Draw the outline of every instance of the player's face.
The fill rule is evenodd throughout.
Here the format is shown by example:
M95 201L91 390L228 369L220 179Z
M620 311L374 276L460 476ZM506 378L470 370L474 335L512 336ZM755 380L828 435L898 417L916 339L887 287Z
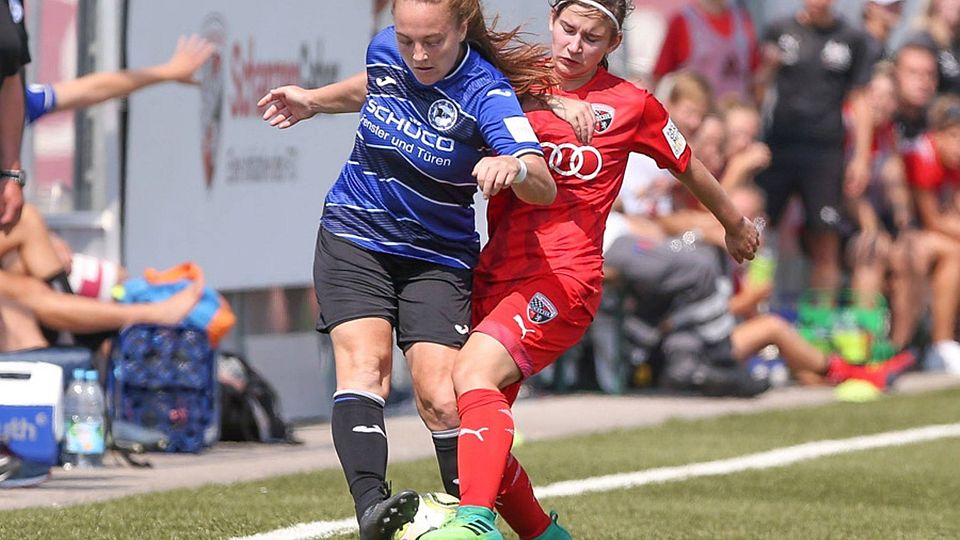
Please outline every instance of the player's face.
M436 4L411 0L397 0L394 6L394 17L399 51L405 62L419 82L426 85L435 84L449 74L454 68L459 58L462 43L465 39L467 28L466 22L459 22L445 2Z
M612 22L603 14L598 11L573 4L551 18L550 27L552 35L552 51L556 74L565 81L586 82L596 71L603 58L619 46L621 39L612 27Z

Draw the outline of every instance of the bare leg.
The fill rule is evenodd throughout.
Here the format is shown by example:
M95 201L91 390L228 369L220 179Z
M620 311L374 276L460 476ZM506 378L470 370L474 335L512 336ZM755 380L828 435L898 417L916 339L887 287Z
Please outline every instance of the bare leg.
M0 231L0 256L17 249L27 274L43 279L51 277L64 269L64 265L54 248L48 228L40 213L31 205L25 203L20 221L9 231Z
M931 277L932 296L933 342L956 341L957 308L960 303L960 244L944 236L934 233L924 233L922 238L925 246L929 246L932 254L933 266Z
M810 284L811 288L830 291L835 291L840 283L839 252L840 248L839 237L836 232L824 230L812 230L805 234L813 266L810 278Z
M166 301L148 304L120 304L95 300L56 292L37 279L0 271L0 296L5 297L30 310L41 323L52 328L78 333L88 333L111 330L138 323L175 324L183 319L201 297L203 282L195 282Z
M820 384L824 382L823 376L827 369L827 360L823 353L804 340L785 320L775 315L762 315L744 322L735 328L731 337L734 358L742 362L766 346L772 344L777 346L789 369L801 384Z
M908 345L915 333L918 321L923 308L924 288L923 280L928 271L929 262L921 262L925 259L929 261L929 256L924 254L919 245L921 238L913 233L899 237L891 249L890 264L891 271L890 282L890 303L892 320L891 329L891 341L899 350ZM918 270L918 265L923 268Z
M49 346L38 326L36 320L31 312L12 302L0 300L0 320L2 320L2 327L0 327L0 351L4 352Z

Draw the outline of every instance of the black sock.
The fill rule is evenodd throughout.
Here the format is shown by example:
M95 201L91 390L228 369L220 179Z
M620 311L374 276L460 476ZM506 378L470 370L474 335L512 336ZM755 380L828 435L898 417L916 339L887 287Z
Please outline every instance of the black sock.
M347 390L335 393L331 424L334 444L353 498L358 518L369 507L385 498L384 493L388 448L384 424L384 400L377 395L365 392Z
M434 443L442 481L445 491L449 494L458 498L460 497L458 470L458 458L457 453L459 428L444 431L432 432L433 443Z
M66 272L61 270L57 273L49 277L44 280L53 290L67 294L74 294L68 279ZM41 324L40 329L44 338L50 346L55 346L65 341L69 341L69 333L47 327Z

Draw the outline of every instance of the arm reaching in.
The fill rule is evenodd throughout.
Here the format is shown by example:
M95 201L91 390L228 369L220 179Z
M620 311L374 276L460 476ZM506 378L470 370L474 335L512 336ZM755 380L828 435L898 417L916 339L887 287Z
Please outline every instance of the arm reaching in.
M366 99L367 89L367 79L364 71L345 80L315 89L306 89L293 85L284 86L270 91L258 101L257 107L264 110L262 118L272 126L282 129L286 129L319 113L328 114L359 112Z
M94 73L76 79L58 82L53 84L56 100L55 111L70 110L95 105L114 98L126 96L142 88L159 83L175 81L186 84L195 84L194 75L210 57L215 49L213 44L197 36L180 37L174 54L166 63L141 69Z

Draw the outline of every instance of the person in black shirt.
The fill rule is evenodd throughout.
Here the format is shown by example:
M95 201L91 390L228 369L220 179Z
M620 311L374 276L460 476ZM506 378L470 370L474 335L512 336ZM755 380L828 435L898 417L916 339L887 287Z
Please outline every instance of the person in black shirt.
M20 71L30 60L24 23L24 7L21 0L0 0L0 229L7 230L18 221L23 203L22 182L26 179L21 169L20 152L24 119L24 103L23 84Z
M772 165L756 180L767 196L769 213L774 223L778 223L791 195L798 192L804 204L806 217L805 242L813 263L810 284L816 288L833 290L840 284L839 237L836 229L840 222L844 192L853 195L861 193L869 178L872 121L858 121L858 144L845 175L842 110L844 102L850 98L856 118L869 118L869 108L860 91L869 82L872 65L864 34L833 13L831 0L805 0L804 7L796 16L770 24L763 38L764 63L760 73L761 80L774 85L765 97L764 109L768 112L766 138L772 154Z
M863 7L863 26L869 57L874 61L888 58L888 42L891 34L901 21L904 0L867 0Z
M909 38L907 42L914 42L926 44L933 49L937 60L939 77L939 85L938 89L939 93L949 92L956 93L960 92L960 4L955 0L930 0L925 15L922 19L921 30Z

